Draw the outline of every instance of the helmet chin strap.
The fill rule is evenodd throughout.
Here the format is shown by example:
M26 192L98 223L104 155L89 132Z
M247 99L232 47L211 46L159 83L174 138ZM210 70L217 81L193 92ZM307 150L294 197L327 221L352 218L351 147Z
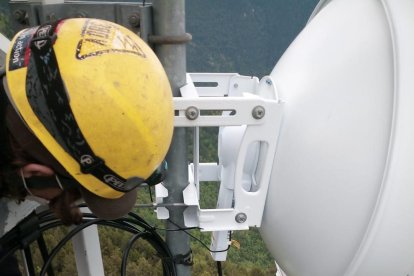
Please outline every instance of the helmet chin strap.
M28 186L26 180L26 178L24 177L22 169L20 169L20 174L22 181L22 183L25 189L28 194L29 195L25 198L37 202L42 205L47 205L49 204L49 200L33 195Z
M19 170L22 181L22 183L27 193L31 196L33 196L32 192L30 190L27 185L26 180L24 176L23 171L21 168L20 170Z
M77 187L78 185L77 181L73 179L60 176L56 175L46 177L42 176L33 176L29 178L25 178L22 169L20 169L20 175L22 180L22 184L29 195L34 196L30 189L36 189L55 188L59 187L62 191L69 188Z

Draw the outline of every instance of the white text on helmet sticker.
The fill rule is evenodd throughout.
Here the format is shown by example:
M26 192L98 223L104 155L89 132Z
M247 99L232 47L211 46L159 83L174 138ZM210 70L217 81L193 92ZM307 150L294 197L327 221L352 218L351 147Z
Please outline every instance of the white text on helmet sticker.
M9 70L13 70L21 68L27 66L29 54L26 52L30 51L29 45L31 37L36 30L36 28L32 28L22 31L16 39L12 47L12 49L10 55L9 66Z
M94 161L93 157L89 155L82 155L80 159L80 163L83 165L89 165L93 163Z
M52 27L51 25L44 25L46 26L42 26L37 30L36 34L38 38L45 37L47 37L49 34L49 32ZM38 40L40 41L35 41L34 44L39 50L45 45L46 45L47 41L45 40Z
M124 186L124 182L115 176L110 174L105 174L103 178L105 182L106 183L112 186L118 187L119 188L123 188Z

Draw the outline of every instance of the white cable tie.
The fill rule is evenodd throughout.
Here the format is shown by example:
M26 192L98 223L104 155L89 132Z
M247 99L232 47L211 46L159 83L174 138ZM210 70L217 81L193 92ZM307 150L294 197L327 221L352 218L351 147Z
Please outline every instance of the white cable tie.
M63 191L64 189L60 181L60 180L56 174L55 173L55 177L58 184L61 190Z
M20 169L20 174L22 179L23 185L25 189L28 193L29 195L34 196L31 192L27 186L26 182L22 169Z

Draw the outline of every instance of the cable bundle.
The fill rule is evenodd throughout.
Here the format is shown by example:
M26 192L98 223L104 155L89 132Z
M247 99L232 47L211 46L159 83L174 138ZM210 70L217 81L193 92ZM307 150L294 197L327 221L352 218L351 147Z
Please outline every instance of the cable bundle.
M4 236L0 240L0 249L4 252L8 252L0 258L0 263L21 247L24 251L30 275L34 275L35 273L29 246L33 242L37 240L44 263L40 275L54 275L50 265L52 261L57 254L69 240L82 230L94 224L117 228L132 234L123 252L121 267L121 275L126 275L126 269L129 252L136 241L143 239L149 243L155 250L162 261L163 273L164 276L172 276L176 275L174 259L165 241L160 237L155 228L148 224L139 216L131 212L126 216L122 218L114 220L107 220L99 219L91 213L84 213L82 223L76 226L53 248L49 254L45 245L42 234L46 231L55 227L63 225L53 214L49 209L38 214L33 213L21 222Z

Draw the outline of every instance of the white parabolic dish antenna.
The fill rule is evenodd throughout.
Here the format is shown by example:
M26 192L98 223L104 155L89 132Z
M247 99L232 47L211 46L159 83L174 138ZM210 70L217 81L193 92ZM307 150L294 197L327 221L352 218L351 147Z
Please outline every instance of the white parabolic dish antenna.
M289 275L313 275L317 276L350 275L414 275L414 0L335 0L321 2L313 18L292 44L270 74L275 81L281 99L285 104L284 116L263 218L261 233L269 249L282 269Z

